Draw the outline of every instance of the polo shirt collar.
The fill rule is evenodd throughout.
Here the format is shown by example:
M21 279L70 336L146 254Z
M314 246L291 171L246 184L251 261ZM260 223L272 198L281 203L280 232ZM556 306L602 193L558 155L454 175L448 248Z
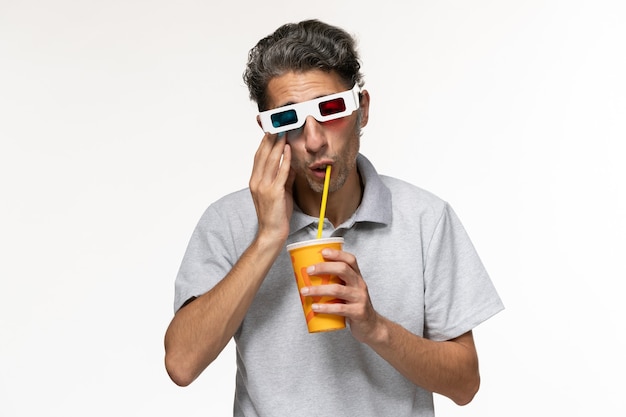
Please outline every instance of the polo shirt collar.
M364 185L364 190L361 203L353 215L345 222L337 228L349 228L358 222L367 222L378 223L386 225L390 224L392 216L392 211L391 192L381 179L372 163L360 153L357 157L357 167ZM310 226L313 224L317 225L318 219L303 213L299 207L294 204L294 210L291 219L290 225L291 235L297 231Z

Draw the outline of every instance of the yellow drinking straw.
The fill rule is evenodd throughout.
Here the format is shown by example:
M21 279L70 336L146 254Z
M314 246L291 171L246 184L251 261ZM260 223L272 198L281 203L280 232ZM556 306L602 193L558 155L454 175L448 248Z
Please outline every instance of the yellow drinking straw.
M322 233L325 215L329 185L330 181L331 165L326 166L326 171L323 191L320 212L319 220L318 225L317 239L320 239L322 237Z

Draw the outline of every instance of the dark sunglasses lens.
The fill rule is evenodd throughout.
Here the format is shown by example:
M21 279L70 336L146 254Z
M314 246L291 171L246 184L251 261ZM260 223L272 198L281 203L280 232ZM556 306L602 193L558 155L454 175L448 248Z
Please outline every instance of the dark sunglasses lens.
M277 113L271 115L271 119L273 127L277 128L293 124L298 122L297 113L293 110L289 110Z
M340 113L346 110L345 102L344 102L343 98L337 98L332 100L321 102L319 103L319 107L321 115L324 116Z

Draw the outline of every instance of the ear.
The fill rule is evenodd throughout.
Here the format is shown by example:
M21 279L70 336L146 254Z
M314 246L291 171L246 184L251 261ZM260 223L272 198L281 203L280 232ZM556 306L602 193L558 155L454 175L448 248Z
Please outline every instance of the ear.
M368 122L369 114L370 96L368 91L366 90L362 90L364 91L361 91L360 103L361 119L361 128L365 127L366 126Z

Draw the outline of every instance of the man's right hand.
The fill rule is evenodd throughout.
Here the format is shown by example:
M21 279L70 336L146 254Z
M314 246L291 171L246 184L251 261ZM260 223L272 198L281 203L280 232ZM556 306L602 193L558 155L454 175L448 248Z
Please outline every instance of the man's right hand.
M277 239L283 243L287 238L289 231L289 223L293 210L293 200L292 189L296 174L290 169L291 163L291 149L286 140L286 135L273 135L266 132L255 155L253 168L249 184L258 219L258 237L267 237L273 240Z

